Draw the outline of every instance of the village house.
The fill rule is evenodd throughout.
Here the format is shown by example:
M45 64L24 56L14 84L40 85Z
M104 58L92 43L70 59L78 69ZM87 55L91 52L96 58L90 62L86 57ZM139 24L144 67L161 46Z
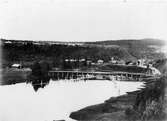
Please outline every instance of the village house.
M137 66L141 66L141 67L145 66L145 59L138 59L137 62Z
M13 68L15 68L19 69L23 68L21 64L14 64L10 67Z
M113 58L115 57L111 57L111 60L109 62L112 64L116 64L117 62L118 61Z
M123 65L125 65L125 61L124 60L120 60L116 62L116 64Z
M99 65L100 65L104 63L104 61L100 59L97 61L98 66Z

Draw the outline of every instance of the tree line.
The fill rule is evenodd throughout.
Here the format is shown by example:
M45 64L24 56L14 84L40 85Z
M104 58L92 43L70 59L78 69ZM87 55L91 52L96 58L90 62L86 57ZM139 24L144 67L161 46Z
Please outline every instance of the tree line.
M108 62L111 58L112 57L116 57L121 59L130 60L134 59L127 51L121 48L105 48L93 47L85 46L87 47L77 45L73 46L67 45L59 45L55 44L51 45L38 45L34 44L31 42L27 43L21 44L16 43L4 44L2 48L3 48L3 59L7 61L8 62L23 61L33 62L37 60L43 60L48 61L53 64L51 65L56 67L59 66L63 67L64 61L66 59L80 59L84 58L87 59L91 59L92 62L97 62L97 60L101 59L105 61L103 62Z

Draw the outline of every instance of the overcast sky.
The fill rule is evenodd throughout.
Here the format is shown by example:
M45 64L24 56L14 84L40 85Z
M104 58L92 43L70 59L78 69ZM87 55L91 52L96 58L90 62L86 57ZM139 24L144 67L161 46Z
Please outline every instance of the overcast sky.
M138 2L135 0L0 0L0 38L13 39L48 40L52 40L75 41L95 41L100 40L123 39L130 39L151 38L155 38L167 40L167 3L165 0L161 0L161 2L156 2L159 0L137 0L141 2Z

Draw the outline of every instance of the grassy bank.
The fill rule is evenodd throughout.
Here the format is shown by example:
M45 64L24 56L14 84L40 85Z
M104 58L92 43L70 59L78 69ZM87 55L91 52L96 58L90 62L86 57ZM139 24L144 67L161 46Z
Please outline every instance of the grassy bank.
M126 93L128 94L117 97L111 98L105 101L104 103L92 106L87 107L78 111L71 113L70 117L77 120L88 121L137 121L150 121L154 120L158 121L166 119L164 118L165 114L164 111L166 110L161 108L164 107L165 102L164 93L161 86L165 85L164 84L164 81L166 81L166 77L163 77L158 79L153 80L148 83L149 80L145 80L147 81L146 85L142 89L132 92L128 92Z
M158 78L154 78L148 79L145 80L145 86L142 88L136 91L132 92L128 92L126 93L128 94L117 97L113 98L113 97L109 99L103 103L98 105L90 106L75 112L72 112L70 116L71 118L82 121L165 121L167 117L166 118L167 107L166 102L167 104L167 99L165 94L167 83L166 85L167 79L166 71L163 70L165 69L161 69L162 76ZM162 62L158 62L157 67L163 67L166 65L166 61L160 61Z
M29 74L30 76L31 70L28 68L18 69L16 68L6 68L2 70L2 76L1 85L15 84L16 83L26 82L26 79L27 81Z

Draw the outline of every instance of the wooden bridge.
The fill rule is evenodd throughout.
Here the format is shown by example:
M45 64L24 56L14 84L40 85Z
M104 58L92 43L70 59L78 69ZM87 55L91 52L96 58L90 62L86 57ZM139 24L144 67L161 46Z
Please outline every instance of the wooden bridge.
M96 71L71 71L73 70L69 71L61 71L57 70L59 71L49 71L49 76L53 79L57 80L64 79L77 79L84 80L89 79L87 80L95 79L99 79L103 80L101 79L114 80L123 80L121 81L125 80L140 81L144 78L149 77L153 77L154 75L142 73L138 73L122 72L112 72Z

